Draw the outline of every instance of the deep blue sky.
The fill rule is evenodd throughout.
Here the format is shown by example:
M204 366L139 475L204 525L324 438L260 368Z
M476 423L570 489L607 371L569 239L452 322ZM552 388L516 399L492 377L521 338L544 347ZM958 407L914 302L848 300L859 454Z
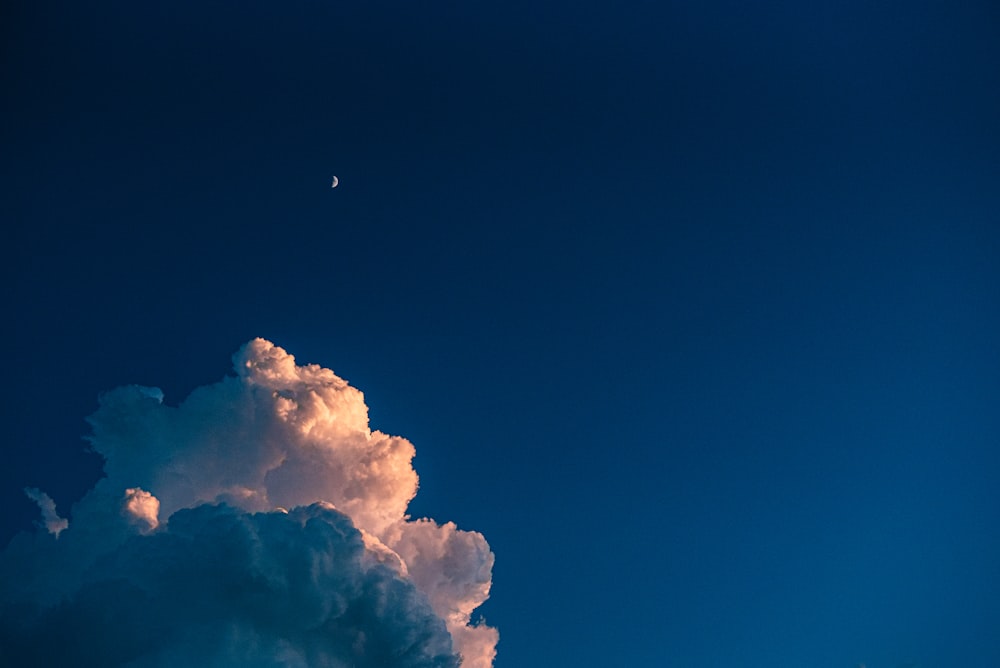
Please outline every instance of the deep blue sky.
M21 491L26 484L48 490L65 514L100 472L81 440L99 392L130 382L160 386L170 403L229 372L229 356L251 337L264 336L304 361L327 365L366 393L374 427L412 439L423 486L410 510L484 532L497 555L493 597L482 610L501 634L497 667L604 666L894 668L908 661L936 668L1000 666L1000 352L1000 12L995 2L785 2L488 3L313 2L12 2L0 10L3 333L2 541L31 524L38 512Z

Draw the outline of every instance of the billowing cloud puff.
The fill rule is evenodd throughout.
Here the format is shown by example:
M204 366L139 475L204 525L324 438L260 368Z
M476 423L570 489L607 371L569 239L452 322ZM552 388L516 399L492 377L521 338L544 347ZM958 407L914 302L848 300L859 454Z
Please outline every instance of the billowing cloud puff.
M412 584L385 567L363 567L364 541L347 516L320 504L281 512L248 514L229 506L204 504L172 514L167 529L147 536L135 535L90 566L73 594L51 608L30 610L30 600L21 607L31 611L15 620L5 620L3 643L14 665L169 666L358 666L457 667L446 626Z
M496 630L484 625L470 626L471 613L489 596L493 559L493 555L482 534L459 530L451 521L441 527L430 519L400 524L399 538L392 544L405 563L410 564L410 575L419 589L426 593L435 612L446 620L462 653L464 668L489 668L493 663L498 636Z
M82 665L77 657L92 657L94 665L311 666L455 666L485 668L492 666L497 638L495 628L470 623L472 613L489 595L493 557L482 535L426 520L410 521L405 510L418 489L410 442L369 429L364 396L330 371L314 365L300 366L281 348L257 338L234 356L235 376L196 390L178 406L168 406L157 388L123 387L104 395L91 421L91 446L106 458L105 477L74 507L68 530L52 507L44 522L54 534L66 529L58 543L50 534L19 534L0 558L0 647L0 659L42 665ZM49 633L65 637L66 643L46 642Z
M119 388L102 396L99 409L91 418L93 448L107 459L105 470L109 481L148 490L159 499L163 516L197 503L223 500L252 512L325 501L350 516L356 525L379 536L401 519L417 488L417 476L410 463L416 451L408 440L369 430L367 409L362 393L328 370L315 365L297 366L292 355L260 338L249 343L233 358L237 376L194 391L178 408L166 406L159 391L135 386Z
M122 509L124 514L135 524L140 527L141 531L147 532L153 530L159 525L158 514L160 505L158 499L140 488L130 488L125 491L125 496Z

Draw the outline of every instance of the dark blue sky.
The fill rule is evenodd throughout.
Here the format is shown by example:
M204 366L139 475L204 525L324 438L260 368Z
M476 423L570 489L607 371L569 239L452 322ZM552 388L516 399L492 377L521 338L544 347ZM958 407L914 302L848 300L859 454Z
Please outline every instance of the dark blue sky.
M493 596L482 610L501 635L497 668L567 666L895 668L909 661L936 668L1000 666L1000 452L1000 39L1000 12L994 2L848 2L527 3L262 2L14 2L2 8L1 166L4 384L3 542L38 516L23 486L49 491L63 512L93 484L101 466L82 441L99 393L128 382L160 386L169 404L229 372L229 355L253 336L267 337L304 361L327 365L366 393L374 427L413 440L422 487L410 510L484 532L496 555Z

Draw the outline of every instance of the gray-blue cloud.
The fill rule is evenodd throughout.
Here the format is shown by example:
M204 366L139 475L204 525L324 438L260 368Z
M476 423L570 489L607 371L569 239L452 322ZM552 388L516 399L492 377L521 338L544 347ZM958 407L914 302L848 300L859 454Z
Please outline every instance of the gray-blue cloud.
M279 512L250 514L228 506L207 504L175 512L165 530L149 535L133 535L110 552L96 556L74 588L53 605L37 606L33 596L3 600L0 616L0 665L49 666L284 666L456 668L458 663L447 628L413 584L386 566L366 559L362 535L345 515L320 504ZM71 552L62 551L48 566L75 558ZM18 574L2 572L4 582ZM53 542L48 551L60 550Z

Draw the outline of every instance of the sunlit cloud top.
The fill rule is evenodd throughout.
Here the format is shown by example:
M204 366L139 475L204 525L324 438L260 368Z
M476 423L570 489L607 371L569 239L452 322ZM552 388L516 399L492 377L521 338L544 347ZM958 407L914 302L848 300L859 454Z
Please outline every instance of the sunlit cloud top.
M259 665L322 666L492 666L498 636L494 628L470 623L472 612L489 596L493 555L481 534L425 519L413 522L405 512L419 485L412 463L415 451L409 440L370 429L363 394L328 369L298 364L284 349L256 338L234 355L235 375L196 390L172 407L158 389L126 385L101 396L99 410L90 417L92 448L105 457L105 476L73 509L71 522L59 517L50 498L37 490L27 490L42 510L46 534L23 534L11 542L0 563L5 585L0 630L16 660L57 660L41 638L84 615L93 625L97 608L113 616L117 599L132 597L138 608L157 607L150 621L172 630L166 638L131 620L126 642L120 622L79 637L76 649L114 666L115 657L145 665ZM237 580L220 592L218 569L222 563ZM207 617L191 614L191 607L214 611ZM189 591L194 600L174 600L179 591ZM24 572L15 585L11 579L12 568ZM112 582L126 590L111 597Z

